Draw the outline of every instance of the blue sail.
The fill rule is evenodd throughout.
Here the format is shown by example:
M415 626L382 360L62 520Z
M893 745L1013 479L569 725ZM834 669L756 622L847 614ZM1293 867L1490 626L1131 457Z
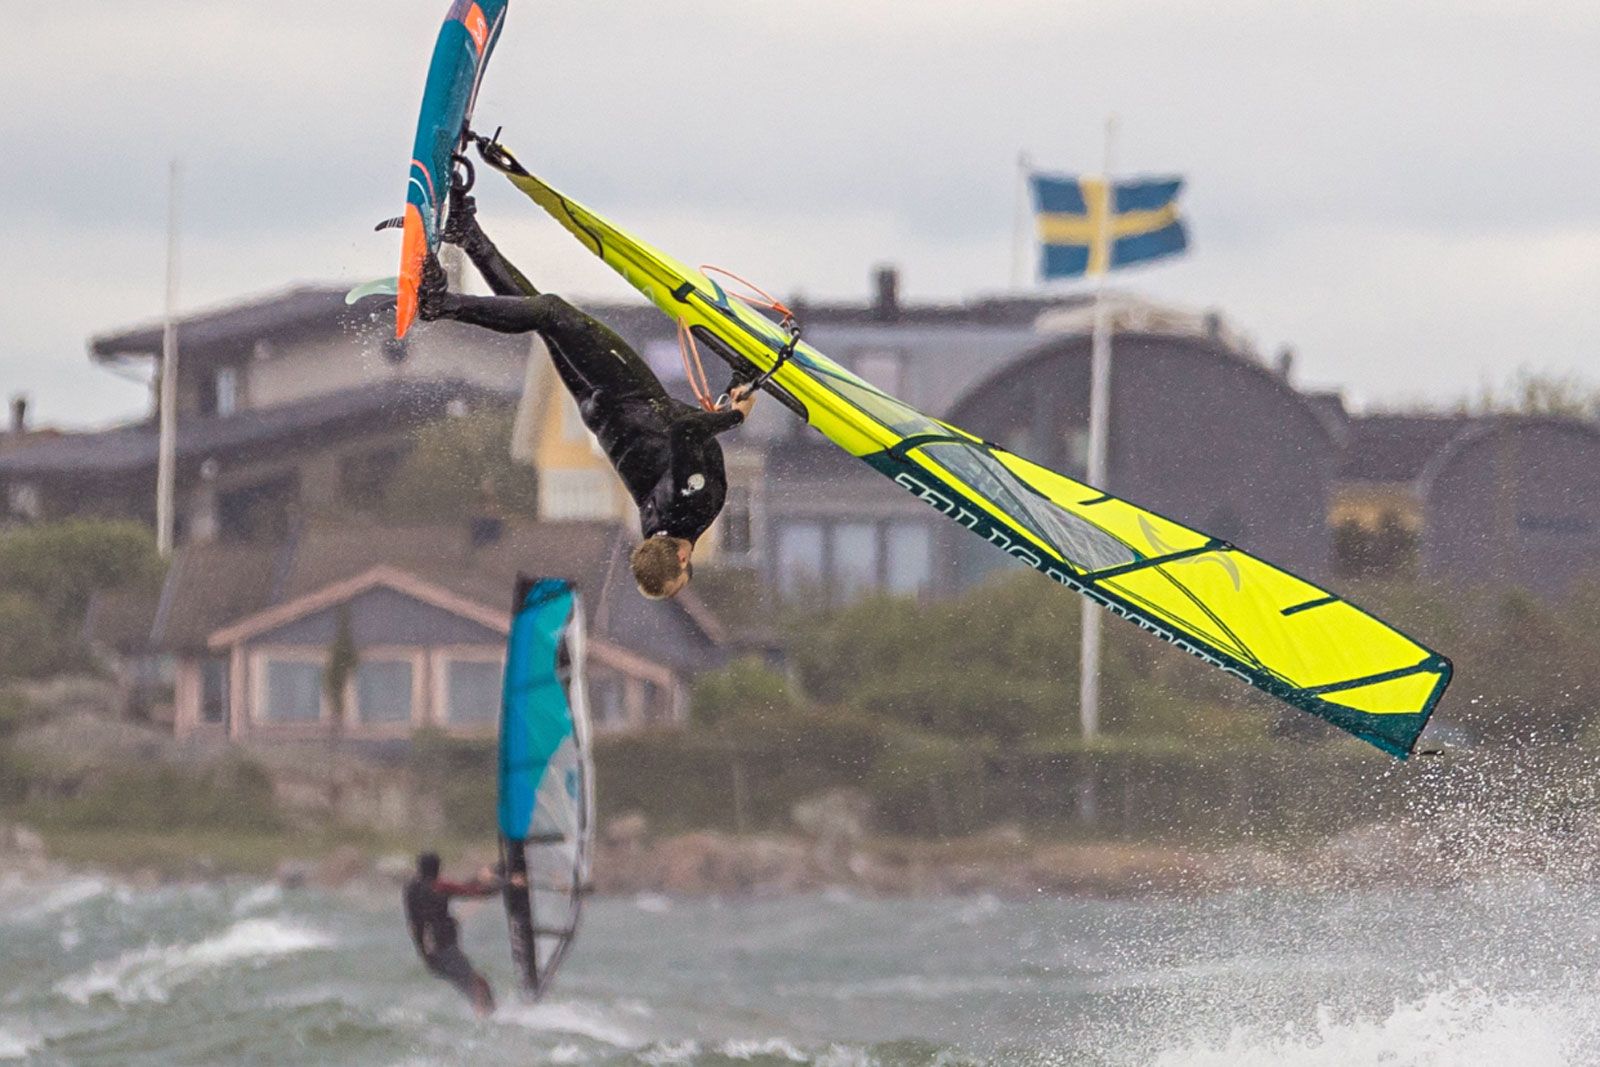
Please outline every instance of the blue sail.
M499 743L499 825L502 857L507 875L505 895L513 951L524 989L537 996L543 993L575 937L588 872L593 826L593 780L584 679L583 621L581 603L572 584L562 579L521 577L518 582L506 656Z

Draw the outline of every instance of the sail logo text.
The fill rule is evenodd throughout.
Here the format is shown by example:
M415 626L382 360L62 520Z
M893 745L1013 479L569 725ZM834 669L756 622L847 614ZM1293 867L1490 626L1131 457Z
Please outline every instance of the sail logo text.
M983 537L1010 555L1026 563L1060 584L1085 596L1117 616L1207 663L1248 683L1252 683L1250 676L1209 650L1199 646L1149 617L1140 614L1109 598L1092 586L1086 584L1073 575L1045 562L1039 555L1017 541L986 516L977 515L907 472L895 473L894 481L943 514Z

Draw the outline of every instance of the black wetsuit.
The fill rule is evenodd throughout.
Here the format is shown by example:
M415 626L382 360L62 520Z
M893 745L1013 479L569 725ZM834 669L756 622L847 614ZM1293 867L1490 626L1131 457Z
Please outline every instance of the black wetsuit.
M557 371L639 509L642 532L647 537L663 534L695 542L713 522L725 502L726 480L722 451L714 437L743 423L739 411L707 412L670 397L643 359L609 327L555 295L540 293L502 256L474 221L468 210L454 235L497 296L477 297L424 289L422 314L425 319L447 318L505 333L538 332L544 338Z
M403 898L408 927L418 952L429 971L448 981L477 1005L485 997L490 1008L493 1003L487 980L477 973L459 946L458 925L449 912L449 901L456 897L481 897L493 895L495 886L476 883L462 884L439 879L428 881L418 876L406 884Z

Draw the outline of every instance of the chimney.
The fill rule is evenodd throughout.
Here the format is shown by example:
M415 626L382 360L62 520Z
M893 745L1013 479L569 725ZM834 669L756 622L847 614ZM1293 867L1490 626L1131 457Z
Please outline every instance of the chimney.
M20 438L27 430L27 419L28 399L25 394L17 394L12 397L11 406L11 433Z
M873 309L877 318L884 321L892 321L899 317L898 282L898 271L893 265L882 265L875 270L875 300Z
M1284 345L1279 350L1277 357L1277 372L1279 377L1287 383L1291 380L1295 359L1295 353L1292 346Z

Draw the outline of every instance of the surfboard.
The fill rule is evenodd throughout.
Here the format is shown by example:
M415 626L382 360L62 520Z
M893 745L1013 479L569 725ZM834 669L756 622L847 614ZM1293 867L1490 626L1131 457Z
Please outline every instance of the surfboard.
M410 164L403 222L403 239L396 298L396 337L403 337L416 318L422 269L427 255L438 250L453 172L452 157L465 147L465 140L481 80L504 23L508 0L453 0L439 33L428 72Z

